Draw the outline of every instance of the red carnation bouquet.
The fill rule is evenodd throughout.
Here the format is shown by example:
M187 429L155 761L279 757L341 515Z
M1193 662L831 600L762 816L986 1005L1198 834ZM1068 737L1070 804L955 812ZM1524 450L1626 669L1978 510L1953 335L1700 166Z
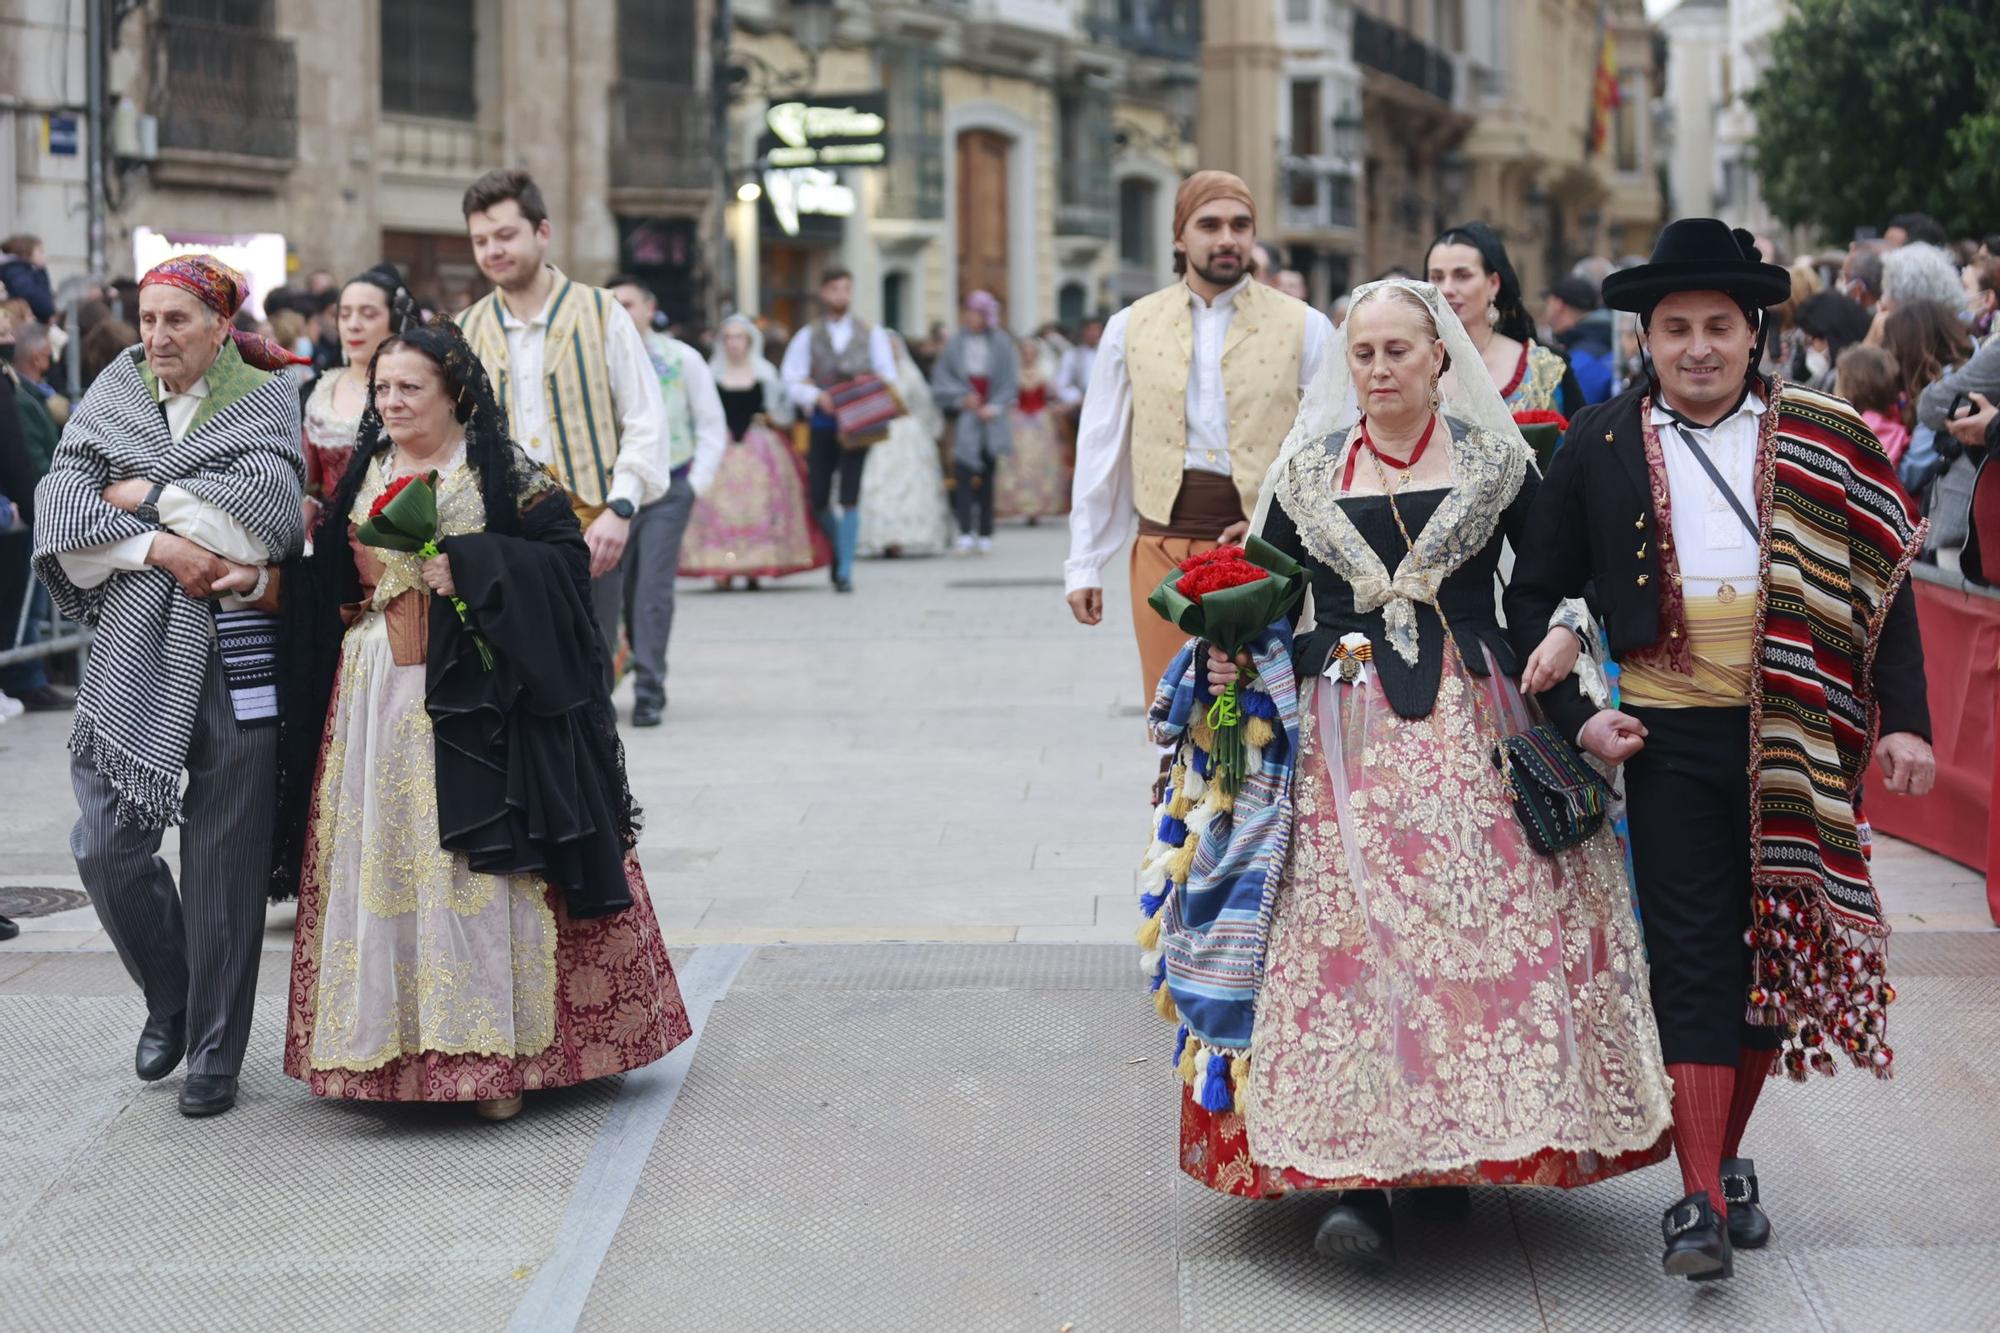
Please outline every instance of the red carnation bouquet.
M1525 440L1535 452L1539 466L1545 471L1570 422L1559 411L1534 409L1513 412L1513 417Z
M1184 561L1156 587L1147 602L1162 618L1233 657L1260 640L1266 629L1294 609L1304 593L1302 570L1291 558L1254 535L1242 546L1222 546ZM1246 774L1247 758L1238 684L1233 683L1211 704L1207 720L1214 733L1213 753L1217 779L1225 792L1234 796ZM1197 660L1197 673L1205 671L1205 663Z
M437 471L414 473L395 479L371 505L367 519L357 526L356 539L368 546L414 554L426 560L439 556L439 520L436 496ZM471 635L485 669L493 670L494 660L489 646L475 630ZM467 604L454 594L449 598L461 621L471 631Z

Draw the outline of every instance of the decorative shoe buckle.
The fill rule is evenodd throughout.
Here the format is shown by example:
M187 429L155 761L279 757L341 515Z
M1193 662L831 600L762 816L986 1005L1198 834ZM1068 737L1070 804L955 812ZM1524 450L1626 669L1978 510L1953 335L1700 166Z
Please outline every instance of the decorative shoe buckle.
M1729 1204L1746 1204L1753 1200L1749 1176L1732 1174L1721 1177L1725 1202Z
M1670 1240L1701 1226L1703 1219L1703 1211L1697 1203L1685 1203L1675 1206L1669 1213L1667 1219L1667 1235Z

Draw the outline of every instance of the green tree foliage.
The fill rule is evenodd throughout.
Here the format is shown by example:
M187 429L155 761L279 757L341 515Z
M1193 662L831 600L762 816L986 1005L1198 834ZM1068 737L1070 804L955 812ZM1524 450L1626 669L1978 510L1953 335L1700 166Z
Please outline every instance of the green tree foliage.
M1793 13L1773 35L1771 64L1749 100L1759 120L1754 155L1766 202L1787 224L1815 226L1829 239L1847 239L1858 226L1883 226L1893 213L1922 210L1939 218L1954 236L2000 230L2000 5L1982 0L1798 0Z

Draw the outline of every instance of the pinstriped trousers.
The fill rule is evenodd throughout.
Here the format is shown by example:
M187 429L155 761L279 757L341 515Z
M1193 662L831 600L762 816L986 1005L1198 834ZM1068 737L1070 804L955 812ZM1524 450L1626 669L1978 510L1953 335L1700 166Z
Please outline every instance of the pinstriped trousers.
M164 830L119 825L115 789L87 757L72 758L72 781L81 812L70 839L81 880L110 939L154 1016L187 1015L189 1072L233 1076L239 1073L249 1036L263 933L274 805L276 728L238 729L220 661L212 649L188 756L179 888L159 852Z

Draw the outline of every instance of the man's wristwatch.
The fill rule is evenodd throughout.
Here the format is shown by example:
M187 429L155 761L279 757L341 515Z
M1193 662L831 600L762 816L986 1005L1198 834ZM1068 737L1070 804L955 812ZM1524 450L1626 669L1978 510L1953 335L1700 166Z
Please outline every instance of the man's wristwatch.
M153 483L144 500L137 505L134 511L135 516L143 521L157 526L160 521L157 505L164 489L164 483Z
M630 520L635 512L635 506L631 500L624 498L617 498L609 501L606 506L608 511L623 520Z

